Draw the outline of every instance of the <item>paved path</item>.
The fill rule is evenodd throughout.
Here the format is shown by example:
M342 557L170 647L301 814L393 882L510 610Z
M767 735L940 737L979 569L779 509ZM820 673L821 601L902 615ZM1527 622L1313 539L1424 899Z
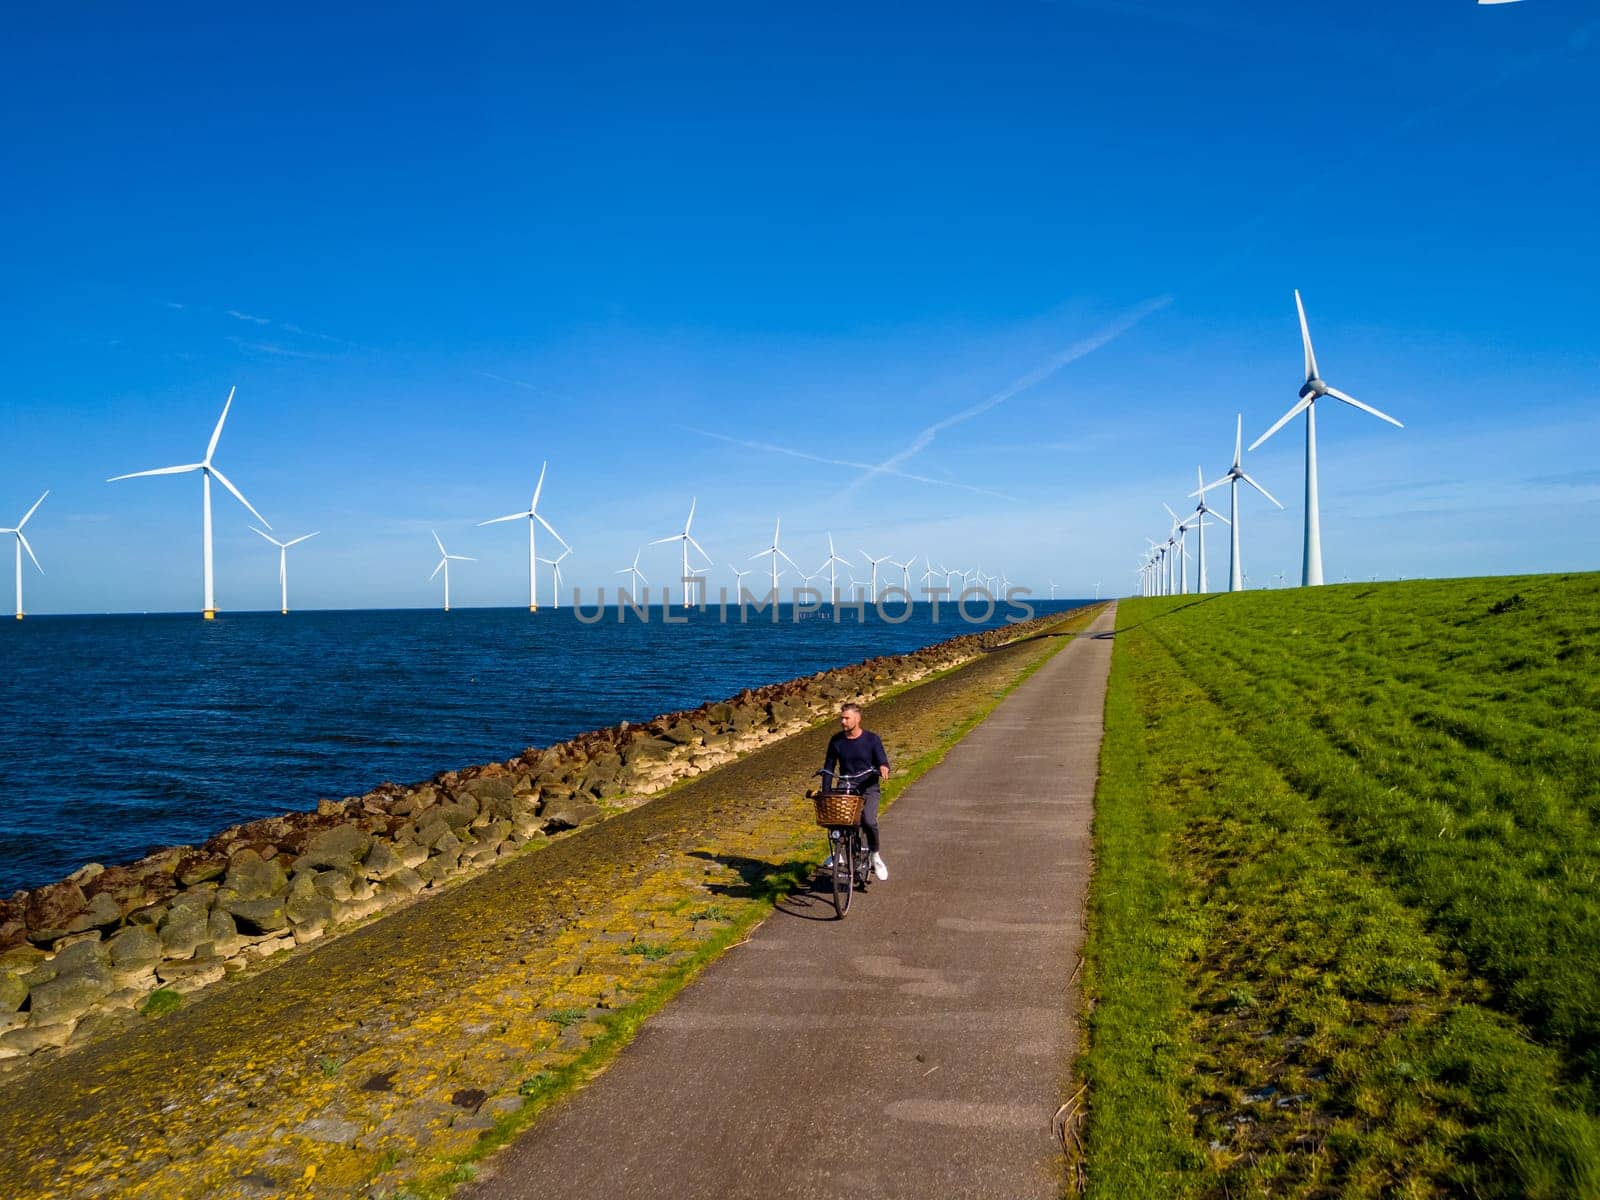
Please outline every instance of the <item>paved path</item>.
M1064 1099L1075 1042L1075 973L1090 860L1090 825L1111 640L1085 635L1049 660L884 814L884 847L892 878L858 896L846 921L837 922L822 891L798 895L653 1018L603 1076L556 1108L485 1167L463 1195L479 1200L662 1198L994 1198L1060 1197L1060 1149L1051 1132L1051 1118ZM1114 626L1114 604L1089 630L1107 634Z

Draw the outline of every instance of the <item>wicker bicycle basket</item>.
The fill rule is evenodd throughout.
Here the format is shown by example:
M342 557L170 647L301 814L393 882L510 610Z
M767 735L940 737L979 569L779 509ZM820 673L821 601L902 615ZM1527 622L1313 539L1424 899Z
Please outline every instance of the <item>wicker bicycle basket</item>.
M841 793L819 793L814 798L817 824L825 827L848 826L853 827L860 823L864 798L859 794Z

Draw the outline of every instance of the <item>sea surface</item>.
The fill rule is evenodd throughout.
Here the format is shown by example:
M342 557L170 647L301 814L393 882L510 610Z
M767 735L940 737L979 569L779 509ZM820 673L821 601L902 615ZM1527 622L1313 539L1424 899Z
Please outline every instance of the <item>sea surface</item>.
M922 603L902 621L886 620L871 607L797 615L790 606L740 622L738 610L672 611L676 624L610 609L590 624L570 610L468 609L222 614L209 623L192 614L48 617L0 622L0 896L55 880L92 861L108 865L134 860L158 845L201 842L228 825L366 791L382 781L416 782L442 771L500 759L623 720L635 721L880 654L898 653L1006 622L1006 604L981 623ZM1038 614L1087 602L1030 600Z

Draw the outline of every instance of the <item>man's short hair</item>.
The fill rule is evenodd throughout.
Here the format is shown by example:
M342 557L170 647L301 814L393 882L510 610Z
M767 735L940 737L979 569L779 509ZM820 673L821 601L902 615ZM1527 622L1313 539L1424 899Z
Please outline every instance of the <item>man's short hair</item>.
M860 705L854 702L847 702L841 705L840 712L853 711L860 715L862 711Z

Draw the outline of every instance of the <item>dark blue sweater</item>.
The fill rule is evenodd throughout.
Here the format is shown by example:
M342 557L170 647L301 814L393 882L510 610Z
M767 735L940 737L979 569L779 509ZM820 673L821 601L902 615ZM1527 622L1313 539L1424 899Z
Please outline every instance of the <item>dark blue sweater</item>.
M851 781L825 777L824 786L828 790L848 788L853 791L879 787L880 780L879 767L890 765L882 742L878 735L863 729L858 737L851 739L841 730L833 735L828 746L824 769L845 777L858 776L870 771L870 776Z

